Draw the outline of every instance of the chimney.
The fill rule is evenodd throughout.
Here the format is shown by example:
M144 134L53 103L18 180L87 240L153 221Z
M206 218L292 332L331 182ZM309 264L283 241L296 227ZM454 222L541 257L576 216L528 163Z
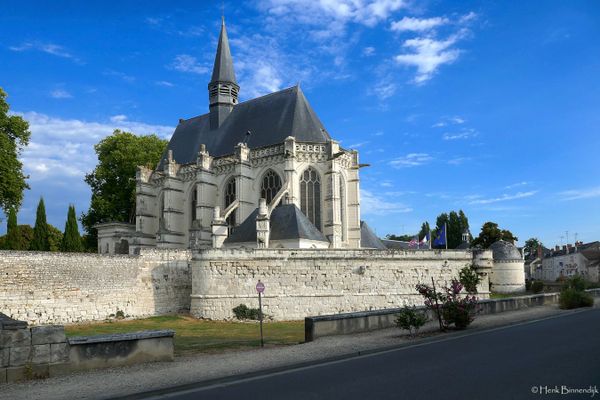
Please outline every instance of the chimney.
M541 245L539 247L538 245L537 252L537 258L542 259L543 255L543 249Z
M560 250L560 246L559 245L555 245L555 252L559 252Z
M567 254L572 253L572 246L571 244L567 244Z
M567 250L567 247L568 246L564 245L563 244L562 249L566 254Z

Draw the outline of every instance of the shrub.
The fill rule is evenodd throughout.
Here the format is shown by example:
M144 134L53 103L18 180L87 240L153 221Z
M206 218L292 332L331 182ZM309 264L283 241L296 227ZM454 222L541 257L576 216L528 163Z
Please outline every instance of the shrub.
M477 285L480 283L481 279L472 266L466 266L460 270L459 275L459 281L464 287L468 293L477 293Z
M441 317L444 330L453 324L458 329L464 329L472 322L477 311L477 297L468 295L460 297L463 286L458 280L453 279L450 287L444 287L445 294L434 291L432 287L422 284L416 286L417 291L425 298L424 302L426 306L434 311L437 315Z
M402 329L408 330L412 337L428 320L426 313L417 311L415 306L409 307L405 306L402 310L396 317L397 317L395 321L397 326Z
M533 293L541 293L544 287L543 281L535 280L533 281L532 282L530 288Z
M259 308L248 308L245 304L241 304L236 307L232 309L235 316L238 320L245 320L243 319L252 320L259 320ZM264 313L263 316L264 318Z
M576 289L571 287L567 287L562 290L559 296L559 307L562 309L570 309L582 307L589 307L593 306L594 301L591 295L583 291L576 290Z
M565 288L571 288L576 290L577 291L584 291L586 288L586 282L584 278L580 275L576 275L568 279L565 283Z
M526 279L525 283L525 287L526 291L530 291L531 289L532 280L528 279Z

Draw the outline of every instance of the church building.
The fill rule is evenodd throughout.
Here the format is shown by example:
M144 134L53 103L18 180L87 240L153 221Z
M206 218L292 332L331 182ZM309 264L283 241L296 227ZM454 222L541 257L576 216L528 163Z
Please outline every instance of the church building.
M306 98L299 85L243 102L237 100L242 89L237 82L224 21L221 28L211 80L208 84L209 112L186 120L181 119L158 166L154 170L139 166L136 178L136 224L109 223L98 225L99 253L127 253L136 248L208 248L235 247L260 248L361 248L359 165L358 151L344 149L330 136ZM370 247L386 247L375 237L369 237ZM365 224L363 235L374 236Z

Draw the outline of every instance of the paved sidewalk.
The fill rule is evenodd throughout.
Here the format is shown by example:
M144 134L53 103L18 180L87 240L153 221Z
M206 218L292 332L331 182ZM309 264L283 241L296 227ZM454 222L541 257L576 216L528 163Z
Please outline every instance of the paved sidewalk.
M209 380L256 372L266 369L279 368L307 362L318 362L326 359L376 350L380 348L403 345L415 340L410 338L402 331L396 328L352 335L338 336L320 338L313 342L290 346L257 349L216 354L199 354L194 356L178 358L172 362L142 364L130 367L99 370L45 380L6 385L0 386L0 399L25 399L29 400L42 399L46 400L61 399L102 399L155 390ZM543 306L498 314L479 316L466 332L477 329L484 329L577 312L560 310L555 306ZM429 323L421 336L435 336L435 324Z

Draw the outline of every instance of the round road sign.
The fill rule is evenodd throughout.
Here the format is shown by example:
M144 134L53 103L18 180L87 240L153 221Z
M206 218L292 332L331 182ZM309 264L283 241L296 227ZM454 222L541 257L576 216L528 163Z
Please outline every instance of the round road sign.
M263 293L265 289L265 286L261 281L258 281L257 285L256 283L256 291L259 293Z

